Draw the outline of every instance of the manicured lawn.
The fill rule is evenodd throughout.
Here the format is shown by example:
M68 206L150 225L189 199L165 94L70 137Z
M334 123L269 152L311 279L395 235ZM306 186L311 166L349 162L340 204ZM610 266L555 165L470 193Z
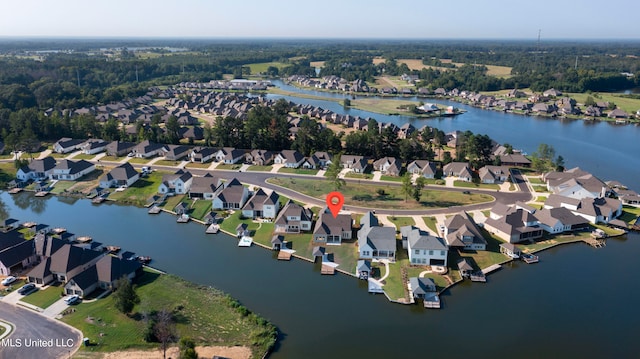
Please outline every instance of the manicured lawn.
M626 98L619 95L621 94L611 93L604 93L599 93L594 94L580 93L566 93L565 95L573 98L579 103L584 104L588 96L590 96L596 101L602 101L613 102L620 108L628 113L635 113L640 107L640 99Z
M269 247L271 247L271 240L273 233L274 227L274 223L262 223L257 225L260 227L255 231L253 237L254 241ZM232 232L235 232L235 227Z
M545 196L538 196L536 200L538 202L545 202L547 199L547 197Z
M499 245L505 242L493 236L488 232L481 228L481 232L487 243L486 251L465 251L461 252L463 257L469 257L473 258L479 269L483 269L490 266L490 265L502 262L509 258L500 253ZM453 267L457 272L457 260L452 261L452 254L457 254L457 250L449 250L450 255L449 259Z
M189 168L194 168L205 169L211 166L211 163L204 163L190 162L184 167Z
M52 157L58 159L64 158L70 155L72 153L60 154L62 153L51 152L53 153L49 154L49 157Z
M153 160L155 158L132 158L127 162L134 164L145 164Z
M339 269L355 274L356 272L356 266L359 255L358 250L356 244L356 239L348 241L343 241L342 245L336 246L326 246L326 253L331 253L334 255L334 259L335 263L339 264Z
M477 184L472 182L460 181L457 180L453 182L455 187L470 188L492 189L496 190L500 188L500 186L496 184Z
M640 217L640 208L638 208L630 206L623 206L623 214L618 218L624 221L624 222L629 223L634 222L639 215Z
M434 233L439 234L439 230L437 228L437 222L435 217L426 216L421 218L423 219L423 220L429 229Z
M110 199L126 203L130 203L135 205L142 206L146 203L148 198L157 193L159 185L162 181L162 176L167 173L165 172L154 171L146 177L140 179L125 190L120 192L112 192L109 196Z
M55 194L59 194L64 192L75 185L77 183L74 181L67 181L59 180L55 185L51 191L51 193Z
M80 159L86 160L90 160L97 156L97 154L87 154L81 153L73 157L73 160L82 160Z
M364 179L372 179L373 177L373 175L369 173L359 173L349 172L345 174L345 178Z
M353 205L374 208L409 209L432 208L438 208L493 201L493 196L485 194L463 194L458 192L424 189L422 194L421 203L411 199L405 202L400 186L394 186L382 184L348 184L341 189L347 205ZM270 178L269 183L285 187L323 200L332 187L329 181L293 178ZM384 190L384 194L380 194Z
M415 225L415 220L411 217L403 217L389 216L388 219L390 221L396 226L398 232L399 230L400 232L400 228L406 226L411 226Z
M149 313L163 309L171 310L177 318L176 327L178 337L189 337L194 339L198 345L226 345L230 346L241 345L251 347L254 357L259 357L273 341L274 328L252 313L244 315L236 302L227 295L213 288L196 285L171 275L161 275L145 271L143 275L136 280L136 291L140 298L140 303L134 309L134 315L128 316L121 313L114 307L112 295L91 303L81 303L75 306L76 311L63 317L63 321L81 330L95 345L87 347L81 347L80 351L93 352L107 352L134 348L145 349L158 349L160 344L144 342L142 333L145 327L145 321L141 319L143 312Z
M61 291L63 290L63 286L60 284L50 286L44 290L40 290L29 295L21 299L21 301L37 306L44 309L46 308L61 298Z
M102 161L120 162L119 161L126 157L107 156L105 156L100 159Z
M192 206L192 210L191 215L193 218L200 219L200 220L211 210L212 204L211 200L196 200Z
M221 163L216 166L216 169L223 170L237 170L241 168L243 166L240 164L225 164Z
M259 223L255 222L251 219L241 219L242 211L236 210L232 215L224 219L220 226L222 230L229 232L235 235L236 231L236 227L241 223L247 223L249 231L255 231L259 227ZM270 244L270 237L269 239L269 246Z
M181 202L185 199L186 195L174 195L176 196L168 197L163 207L167 210L172 211L174 211L175 207ZM187 202L189 201L184 201Z
M542 184L546 185L544 181L538 177L527 177L528 181L532 184Z
M155 165L164 166L178 166L181 162L182 161L164 160L159 160L154 163Z
M533 189L537 192L543 193L547 193L549 192L546 186L547 185L532 185Z
M283 167L277 172L280 173L289 173L305 175L316 175L319 171L315 169L298 169Z
M385 181L398 182L402 182L402 177L394 176L381 175L380 180Z
M247 171L253 171L268 172L272 170L273 168L274 167L270 165L268 166L265 166L253 165L248 167Z

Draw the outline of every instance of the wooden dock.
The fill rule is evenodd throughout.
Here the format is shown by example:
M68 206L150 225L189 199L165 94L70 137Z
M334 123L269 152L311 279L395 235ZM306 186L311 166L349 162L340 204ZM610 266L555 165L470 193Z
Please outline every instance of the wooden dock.
M482 270L482 272L485 276L486 275L501 268L501 265L499 264L494 264Z
M23 188L17 187L15 187L8 191L9 194L15 194L19 193L23 191Z
M486 278L485 274L481 272L477 272L475 273L471 273L469 277L472 282L479 282L484 283L487 281Z
M287 261L291 260L292 254L292 252L286 251L280 250L282 251L279 251L277 259L279 260L283 260Z
M189 222L190 218L188 215L182 215L178 217L176 221L178 223L185 223Z
M321 268L321 274L324 275L334 275L335 273L335 267L330 265L327 265L323 264Z
M440 309L441 307L441 303L440 299L438 295L435 295L429 298L425 298L423 301L424 308L433 309Z
M40 191L35 194L35 197L44 197L48 195L50 193L47 191Z
M95 204L100 204L106 201L106 197L102 196L96 196L96 197L92 199L92 203Z
M80 236L82 237L77 237L75 241L79 243L88 243L92 241L92 237L88 236Z
M211 224L210 227L209 225L205 231L206 234L214 234L218 233L220 229L219 225L215 224Z
M598 238L583 238L582 241L595 248L600 248L606 246L606 243L604 239Z
M162 211L160 207L156 206L152 206L148 211L149 214L158 214Z
M533 254L523 253L521 256L521 258L525 263L530 264L537 263L539 262L539 258L538 256Z

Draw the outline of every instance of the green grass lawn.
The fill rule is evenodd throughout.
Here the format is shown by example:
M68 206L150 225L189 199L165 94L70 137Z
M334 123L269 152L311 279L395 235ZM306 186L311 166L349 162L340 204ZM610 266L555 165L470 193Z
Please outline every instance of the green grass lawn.
M360 173L348 172L345 174L345 178L364 179L372 179L373 177L373 175L369 173Z
M546 187L546 183L541 179L537 177L527 177L528 181L532 184L544 184Z
M547 199L547 197L545 196L538 196L536 200L538 202L545 202Z
M492 189L497 190L501 187L500 186L496 184L487 184L479 183L479 184L471 182L461 181L458 180L454 181L454 187L471 188Z
M243 166L240 164L225 164L221 163L216 166L216 169L223 170L237 170L241 168Z
M73 160L90 160L97 156L97 154L87 154L81 153L73 157Z
M549 192L546 185L532 185L533 189L537 192L542 193L547 193Z
M175 207L181 202L183 202L183 201L189 204L191 203L187 200L184 199L186 199L186 195L182 194L184 195L177 195L170 197L168 197L163 207L165 209L170 211L174 211Z
M194 162L190 162L184 167L189 168L205 169L211 166L211 163L202 163Z
M104 156L99 160L104 161L118 162L120 161L124 158L126 158L126 157L108 156Z
M236 227L241 223L247 223L249 231L255 231L259 227L259 223L255 222L251 219L246 218L241 220L242 211L236 210L232 215L224 219L220 226L222 230L229 232L235 235L236 231ZM269 246L270 244L270 236L269 238Z
M155 194L157 194L158 188L162 181L162 177L166 172L155 171L146 177L140 179L123 191L119 192L112 192L109 196L110 199L125 203L130 203L139 206L144 206L148 198Z
M54 194L59 194L64 192L75 185L76 185L76 181L67 181L62 180L58 181L50 192Z
M201 220L210 212L212 205L212 204L211 200L196 200L192 206L191 209L192 207L191 217Z
M426 217L422 217L423 221L425 222L427 226L432 232L438 234L439 236L439 231L437 228L437 222L435 217L425 216Z
M159 160L154 163L154 165L165 166L177 166L183 161L177 160L179 161L167 160Z
M270 165L268 166L265 166L253 165L248 167L247 171L252 171L267 172L271 171L273 168L274 167Z
M21 301L37 306L44 309L46 308L61 298L61 293L64 287L60 284L56 284L58 285L53 285L43 290L40 290L22 298Z
M155 158L131 158L128 162L132 164L146 164L154 159Z
M67 154L53 152L48 155L50 157L52 157L57 159L61 159L66 157L70 155L72 153L65 153Z
M315 169L299 169L283 167L277 172L280 173L289 173L305 175L316 175L319 171Z
M140 303L134 307L134 315L128 316L121 313L114 307L112 295L91 303L81 303L75 306L76 311L63 317L62 321L79 329L96 345L80 348L81 352L108 352L135 348L140 349L158 349L160 344L144 342L142 333L145 327L145 321L141 319L143 312L149 313L163 309L171 310L177 319L176 330L179 337L189 337L194 339L197 345L222 345L233 346L240 345L250 347L254 357L260 357L275 340L275 328L254 314L247 311L226 294L209 287L199 286L170 275L161 275L145 271L143 275L136 279L136 291L140 298Z
M623 214L618 218L624 221L624 222L629 223L634 222L639 215L640 217L640 208L629 206L623 206Z
M382 184L363 184L353 185L348 184L341 189L346 205L353 205L374 208L409 209L432 208L438 208L493 201L493 197L486 194L463 194L458 192L424 189L420 202L410 199L405 202L400 186L394 186ZM329 181L294 178L270 178L269 183L285 187L316 198L323 199L332 187ZM384 195L380 195L379 191L384 191Z
M602 101L613 102L620 108L628 113L634 114L640 107L640 99L627 98L622 96L616 93L599 93L595 94L581 93L565 93L565 95L570 97L574 99L579 103L584 104L587 98L587 97L591 96L594 100L599 102Z
M406 226L411 226L415 225L415 220L411 217L403 217L389 216L388 219L390 221L396 226L398 232L399 230L400 232L400 228Z
M385 181L398 182L402 182L402 177L394 176L381 175L380 180Z

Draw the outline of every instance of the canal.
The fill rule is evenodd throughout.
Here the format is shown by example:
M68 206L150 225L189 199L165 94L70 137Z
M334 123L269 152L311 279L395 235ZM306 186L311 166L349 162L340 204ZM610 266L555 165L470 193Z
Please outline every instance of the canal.
M303 261L279 262L262 247L238 248L234 239L225 235L205 235L203 226L195 224L177 224L174 217L166 214L151 216L144 209L114 204L93 205L90 201L55 197L43 199L24 193L12 196L2 192L0 197L12 217L65 227L78 235L90 235L97 241L152 257L154 266L197 283L215 286L231 294L253 310L266 317L279 327L283 335L272 358L361 358L404 358L427 355L460 358L466 357L493 358L516 354L523 358L553 357L576 358L625 357L635 350L636 319L639 315L640 288L629 281L640 268L636 255L640 250L640 237L636 234L608 241L607 248L595 249L583 244L569 245L543 252L538 265L513 264L490 276L487 284L465 284L455 287L443 296L444 309L437 311L389 303L383 295L369 295L363 282L343 275L321 276L317 267Z

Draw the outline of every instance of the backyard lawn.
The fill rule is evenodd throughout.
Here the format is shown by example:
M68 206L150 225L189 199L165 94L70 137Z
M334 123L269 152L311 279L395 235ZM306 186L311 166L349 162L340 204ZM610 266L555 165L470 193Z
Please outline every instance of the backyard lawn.
M348 184L340 189L345 198L345 204L373 208L408 209L440 208L492 201L494 199L491 195L477 193L465 194L459 192L434 190L425 188L422 193L422 197L420 203L412 199L405 200L400 187L383 184L360 184L356 186ZM270 178L267 182L280 186L285 187L323 200L333 186L327 181L293 178Z
M146 177L140 179L123 191L119 192L113 191L109 196L110 199L125 203L130 203L135 205L142 206L146 203L148 198L157 193L158 188L162 181L162 176L167 173L165 172L154 171Z

